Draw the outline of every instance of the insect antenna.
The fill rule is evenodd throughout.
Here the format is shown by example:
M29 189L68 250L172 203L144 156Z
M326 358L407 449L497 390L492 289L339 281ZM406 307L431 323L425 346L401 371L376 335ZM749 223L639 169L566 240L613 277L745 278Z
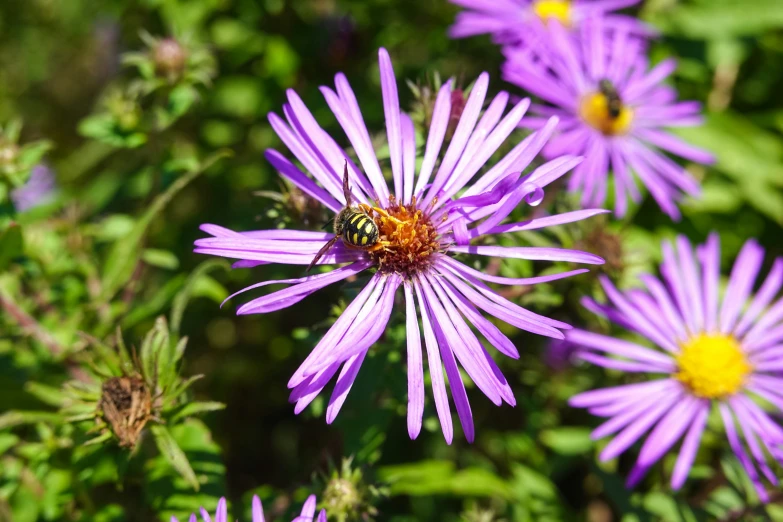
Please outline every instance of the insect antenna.
M307 268L305 272L309 272L312 268L320 259L336 242L340 237L336 235L331 239L320 249Z
M352 204L352 197L350 188L349 183L349 174L347 164L347 158L344 165L344 172L343 187L344 195L346 202L346 207L350 207Z

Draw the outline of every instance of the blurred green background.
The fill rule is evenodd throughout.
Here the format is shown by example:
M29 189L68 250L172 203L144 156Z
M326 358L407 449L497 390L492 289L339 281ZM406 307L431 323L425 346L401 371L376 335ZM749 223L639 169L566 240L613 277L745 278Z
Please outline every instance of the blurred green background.
M341 71L350 79L371 133L384 130L377 62L377 48L386 47L392 55L403 106L414 111L423 102L402 84L404 78L422 86L453 75L465 87L483 70L491 73L491 91L524 95L499 79L500 51L487 37L450 41L445 33L458 9L443 0L5 0L0 3L0 122L23 118L22 142L49 139L55 146L47 157L62 189L56 204L26 218L32 227L61 222L66 229L78 222L96 258L104 260L154 198L174 181L176 161L191 162L224 148L234 151L179 193L151 225L144 241L144 261L131 282L134 305L96 329L105 335L121 324L127 339L140 339L203 258L191 252L201 223L215 223L238 231L287 225L318 229L330 216L295 205L262 155L271 146L288 155L266 121L268 111L281 112L286 89L295 89L321 124L343 144L345 140L318 89ZM189 506L225 494L236 506L249 506L249 493L260 492L282 511L309 491L321 494L330 473L347 456L364 472L363 482L383 485L372 502L378 509L377 520L411 521L574 520L737 520L781 516L780 510L747 509L741 486L732 482L721 437L706 438L691 480L681 493L671 494L661 468L632 493L621 486L633 454L609 464L595 463L600 446L587 437L596 420L568 408L565 400L576 391L624 380L623 376L569 363L534 335L509 332L522 353L520 360L498 359L516 394L518 407L497 409L473 387L469 391L478 436L469 446L459 431L452 446L445 445L430 401L425 410L425 427L418 441L408 441L405 419L406 393L403 329L398 318L363 366L353 390L334 426L324 424L324 396L298 417L287 400L287 380L358 286L329 287L291 308L268 315L236 317L234 311L245 295L219 307L226 294L261 280L301 276L299 268L271 266L229 271L219 269L202 278L180 329L190 340L182 372L206 376L193 387L196 398L224 402L227 409L204 416L212 438L193 442L197 452L208 446L226 468ZM621 224L606 220L562 230L556 236L520 235L517 240L540 244L561 240L612 258L609 273L626 284L658 260L660 239L682 233L699 242L713 229L721 233L726 266L749 236L758 238L771 258L783 254L783 3L778 0L651 0L633 12L660 28L663 37L650 48L653 61L673 54L681 60L674 79L682 98L704 101L708 115L705 127L680 131L687 139L718 154L715 168L688 166L703 181L704 198L684 203L684 221L672 224L649 199ZM122 54L147 52L142 33L175 39L214 58L214 74L182 91L183 109L157 91L126 104L111 101L113 92L127 93L134 82L145 88L144 70L122 64ZM105 520L151 521L167 510L163 496L175 493L147 471L130 474L122 491L108 482L88 495L93 503L121 506ZM37 401L23 391L28 380L62 381L49 365L20 362L19 332L0 320L0 410L36 407ZM583 325L590 318L578 308L578 296L596 291L594 275L509 295L537 311ZM58 300L59 313L45 313L33 303L29 311L57 330L85 301L78 295ZM162 107L176 118L150 132L135 121ZM39 275L60 291L72 275L44 269ZM107 131L94 116L108 113L128 126ZM533 268L520 262L503 264L502 273L527 273ZM64 510L37 513L41 520L70 520ZM34 274L20 275L22 292L36 288ZM79 504L84 501L66 485L60 494ZM550 205L570 205L568 198L552 194ZM36 520L17 513L13 520Z

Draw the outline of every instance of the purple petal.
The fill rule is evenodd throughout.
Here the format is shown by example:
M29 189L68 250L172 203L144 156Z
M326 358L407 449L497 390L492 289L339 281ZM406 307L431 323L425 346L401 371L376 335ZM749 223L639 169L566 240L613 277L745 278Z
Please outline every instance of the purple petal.
M288 307L300 301L309 295L324 287L352 276L358 274L369 266L369 262L359 262L320 275L306 277L302 279L295 285L253 300L240 307L237 311L237 315L242 315L258 313L267 313ZM260 286L265 283L260 283L253 286Z
M720 274L720 254L719 237L717 233L711 233L705 244L697 249L697 254L703 267L703 299L705 314L705 329L708 331L713 331L717 328L718 322L718 289Z
M396 197L403 199L402 144L402 132L400 118L400 108L395 75L389 55L385 48L380 48L379 53L379 60L380 74L388 141Z
M449 249L451 252L466 253L489 256L520 259L550 261L560 261L600 265L605 263L601 257L592 254L580 251L556 248L532 247L516 247L482 246L469 245L467 246L453 246Z
M487 234L497 234L541 229L580 221L597 215L609 213L610 211L602 209L588 209L584 210L573 211L539 218L534 218L524 222L506 224L497 226L487 232Z
M650 129L639 129L635 131L635 135L652 144L671 153L697 163L706 164L712 164L715 160L714 156L710 153L702 149L690 145L670 134L658 130Z
M672 474L671 485L674 490L680 489L684 483L692 466L694 460L699 447L702 434L706 425L710 407L710 403L702 403L695 413L695 416L685 437Z
M448 398L446 391L438 344L430 322L431 313L418 281L414 278L413 283L421 314L425 343L428 355L428 364L436 408L445 440L450 445L453 439L453 428Z
M265 153L266 158L278 171L281 175L290 181L307 195L319 201L335 213L340 211L343 205L334 198L325 190L316 184L284 156L274 149L268 149Z
M763 262L764 250L752 239L745 243L733 267L720 312L720 331L726 335L732 331L743 306L747 301Z
M403 181L404 193L403 204L411 204L414 188L416 153L416 136L413 122L408 115L403 113L400 115L401 121L403 156Z
M264 517L262 504L260 499L257 495L253 495L252 502L252 522L266 522Z
M423 192L428 183L440 151L450 121L451 107L451 87L452 83L449 79L440 89L434 106L425 153L418 179L416 184L415 193L419 200Z
M456 333L450 331L451 343L443 330L447 326L453 331L453 327L448 317L439 306L437 299L428 290L429 283L425 281L419 281L430 311L432 326L439 345L441 356L459 419L468 442L474 442L474 429L471 410L462 378L457 367L453 352Z
M668 400L661 400L640 417L622 431L611 441L607 445L600 454L600 460L605 461L615 458L622 453L635 442L671 408L675 404L679 401L680 395L676 395Z
M351 357L344 363L343 368L338 378L334 389L329 401L326 418L327 424L331 424L338 414L354 382L365 356L367 352L363 351Z
M567 340L576 344L596 350L647 363L656 367L660 371L664 371L673 373L677 371L677 366L674 360L668 356L634 343L578 329L574 329L569 331L566 336Z
M449 146L431 186L427 192L420 207L426 208L440 192L450 177L472 133L478 119L487 91L490 76L486 73L482 73L475 82Z
M404 290L406 305L406 327L407 349L408 383L408 398L407 421L410 439L416 439L420 432L422 424L425 394L424 389L424 382L421 340L418 319L411 283L407 282L404 285Z
M288 387L292 388L302 382L306 376L313 373L305 373L309 365L334 349L357 318L366 307L368 314L375 306L381 294L385 284L385 278L377 272L365 286L318 343L289 381Z
M471 268L447 256L442 256L435 264L437 265L445 263L458 272L489 282L508 285L532 285L546 283L589 272L589 269L580 269L542 276L527 278L509 278L498 276L492 276Z
M741 336L747 331L758 317L768 306L780 290L783 285L783 258L777 258L771 270L759 291L744 314L734 330L734 335Z
M648 437L641 449L634 469L647 470L654 464L676 443L689 427L695 414L698 410L708 407L709 402L686 396L683 400L672 408L657 425ZM644 472L632 474L633 481L629 479L629 485L633 486L643 477Z

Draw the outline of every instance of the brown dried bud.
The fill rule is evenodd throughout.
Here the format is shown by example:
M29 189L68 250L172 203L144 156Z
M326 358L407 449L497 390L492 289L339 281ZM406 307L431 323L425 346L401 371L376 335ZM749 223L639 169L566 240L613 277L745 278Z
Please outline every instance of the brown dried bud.
M458 125L467 102L463 90L459 88L455 88L451 93L451 108L448 126L447 129L447 137L451 137L455 131L457 126Z
M132 377L113 377L104 382L102 386L102 394L99 404L99 409L119 441L121 447L134 448L142 431L151 416L151 394L143 379Z

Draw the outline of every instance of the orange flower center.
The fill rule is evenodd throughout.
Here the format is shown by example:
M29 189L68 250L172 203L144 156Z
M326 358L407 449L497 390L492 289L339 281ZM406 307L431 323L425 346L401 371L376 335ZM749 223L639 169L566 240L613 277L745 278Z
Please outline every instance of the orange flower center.
M387 273L397 273L406 276L411 276L428 268L433 260L433 254L441 250L436 229L428 215L416 207L415 197L411 204L405 205L397 202L392 195L389 201L389 205L384 209L387 216L376 214L373 218L379 230L379 241L383 243L383 248L368 253L380 270Z

